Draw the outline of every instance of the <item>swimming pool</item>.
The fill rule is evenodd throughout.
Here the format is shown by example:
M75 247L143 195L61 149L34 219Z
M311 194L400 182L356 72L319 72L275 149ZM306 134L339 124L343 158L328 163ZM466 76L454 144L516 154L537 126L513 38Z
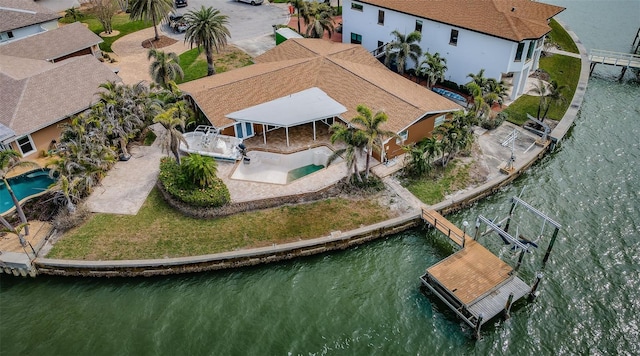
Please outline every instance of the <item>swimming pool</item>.
M442 88L439 88L435 87L431 90L439 94L455 101L461 102L466 104L467 100L461 95Z
M259 151L251 151L246 154L250 160L246 163L239 163L231 176L232 180L233 179L266 183L283 184L287 184L325 168L329 157L333 154L332 150L325 146L314 148L289 154L283 154ZM343 160L339 158L332 163L337 163Z
M15 177L9 178L8 181L16 196L20 202L27 200L39 195L43 194L54 181L53 179L49 177L49 170L38 169L33 171L28 172ZM14 205L10 195L8 192L4 182L0 181L0 214L4 214L10 211L14 208Z

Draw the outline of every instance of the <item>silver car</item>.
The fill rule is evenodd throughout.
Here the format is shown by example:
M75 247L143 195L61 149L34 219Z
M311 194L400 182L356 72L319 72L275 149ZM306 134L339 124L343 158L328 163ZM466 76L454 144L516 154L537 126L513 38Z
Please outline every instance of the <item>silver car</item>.
M241 2L248 3L255 6L255 5L259 5L263 3L263 0L237 0L235 1Z

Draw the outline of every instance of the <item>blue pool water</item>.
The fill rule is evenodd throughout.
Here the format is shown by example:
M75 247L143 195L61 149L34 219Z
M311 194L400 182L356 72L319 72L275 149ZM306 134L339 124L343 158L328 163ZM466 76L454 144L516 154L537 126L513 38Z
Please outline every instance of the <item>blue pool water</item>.
M431 90L441 95L456 101L467 103L466 99L462 96L458 94L442 88L440 88L435 87Z
M48 176L48 170L35 170L15 177L9 178L8 181L18 200L21 201L26 198L43 193L55 181ZM0 214L3 214L15 206L14 205L4 183L0 181Z
M322 165L317 165L312 164L294 169L289 171L287 177L287 183L289 183L295 180L303 177L324 168L324 166Z

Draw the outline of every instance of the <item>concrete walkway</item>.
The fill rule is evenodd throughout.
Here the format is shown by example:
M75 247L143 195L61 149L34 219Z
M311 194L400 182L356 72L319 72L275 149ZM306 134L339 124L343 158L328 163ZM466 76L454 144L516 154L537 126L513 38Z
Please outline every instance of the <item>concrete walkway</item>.
M158 137L152 146L136 146L131 149L131 158L127 161L121 161L117 162L100 184L87 199L85 203L90 212L132 215L136 215L151 190L155 185L158 176L160 158L166 155L162 152L160 144L164 129L161 125L156 124L151 127Z

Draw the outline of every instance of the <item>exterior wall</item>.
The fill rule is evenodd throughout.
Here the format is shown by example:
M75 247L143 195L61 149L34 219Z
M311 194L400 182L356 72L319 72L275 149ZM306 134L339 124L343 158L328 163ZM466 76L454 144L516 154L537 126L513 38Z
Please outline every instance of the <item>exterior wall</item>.
M65 56L61 57L55 59L54 62L59 62L66 59L78 56L93 54L91 48L85 48L85 49L69 54Z
M445 78L458 84L466 84L471 80L467 75L485 69L485 77L500 80L505 73L523 73L525 79L529 72L536 69L541 50L541 46L535 51L532 60L525 62L528 46L524 49L523 60L519 62L514 61L518 43L445 24L351 0L345 0L343 10L343 42L351 43L351 33L362 35L362 44L368 51L374 51L378 46L378 41L388 44L393 38L391 31L397 30L405 35L415 30L416 20L422 21L422 40L420 44L423 52L438 53L447 60L448 69L445 74ZM449 44L452 29L459 30L457 45ZM384 25L378 24L378 10L384 10ZM362 4L362 11L352 9L352 3ZM415 68L415 63L408 63L406 69ZM536 45L536 40L526 42ZM520 90L515 95L521 95Z
M407 139L403 142L398 143L398 140L392 138L386 142L384 145L385 154L387 159L391 159L404 153L402 147L419 141L426 137L430 137L432 132L434 129L435 118L439 117L446 114L439 113L441 114L428 115L412 125L407 130L408 134Z
M22 38L39 33L45 31L57 28L58 24L56 20L46 22L12 30L11 31L14 37L9 40L16 40ZM1 38L0 42L1 42L7 39L6 32L3 32Z
M34 150L31 152L24 155L24 157L37 157L44 151L48 150L52 140L60 141L61 130L61 125L67 122L70 119L64 119L64 120L46 127L36 132L30 134L31 140ZM15 140L9 143L11 148L20 153L22 153L16 141Z

